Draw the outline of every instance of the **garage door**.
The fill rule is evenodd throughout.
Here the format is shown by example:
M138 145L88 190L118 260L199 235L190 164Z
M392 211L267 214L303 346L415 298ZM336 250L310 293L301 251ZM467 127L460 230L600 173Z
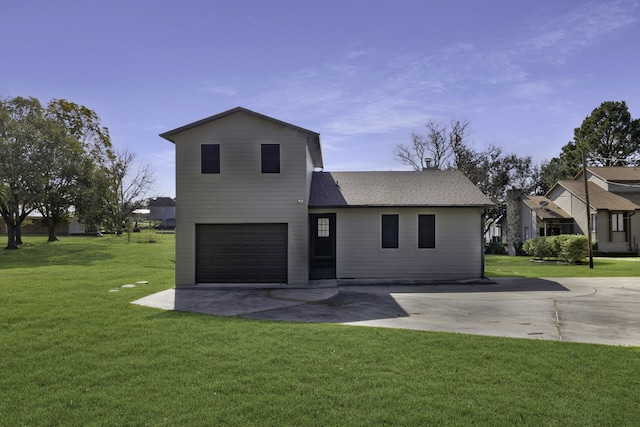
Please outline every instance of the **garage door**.
M287 283L287 224L196 224L196 283Z

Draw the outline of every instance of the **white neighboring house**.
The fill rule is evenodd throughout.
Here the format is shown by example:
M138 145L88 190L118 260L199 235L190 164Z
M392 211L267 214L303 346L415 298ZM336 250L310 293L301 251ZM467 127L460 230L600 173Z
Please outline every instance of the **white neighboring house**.
M259 284L305 286L315 279L468 279L483 277L483 211L492 203L461 172L430 170L418 172L324 172L319 134L243 108L238 107L161 134L176 145L176 193L179 203L176 207L176 287L206 284Z

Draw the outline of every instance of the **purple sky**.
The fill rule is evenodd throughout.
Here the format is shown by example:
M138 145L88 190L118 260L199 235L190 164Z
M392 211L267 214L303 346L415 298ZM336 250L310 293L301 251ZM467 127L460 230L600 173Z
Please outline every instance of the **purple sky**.
M0 34L4 43L0 57L0 97L35 96L45 103L52 98L62 98L94 109L111 132L114 146L131 150L156 171L156 190L148 196L174 196L174 145L158 137L160 133L240 105L321 134L326 171L407 169L392 156L395 145L409 143L411 131L422 133L428 120L468 119L471 123L471 144L478 149L494 143L520 155L531 155L536 162L558 155L561 147L573 138L573 129L603 101L626 101L633 118L640 118L640 0L601 1L541 0L526 2L507 0L454 0L435 2L420 0L226 1L34 0L0 2Z

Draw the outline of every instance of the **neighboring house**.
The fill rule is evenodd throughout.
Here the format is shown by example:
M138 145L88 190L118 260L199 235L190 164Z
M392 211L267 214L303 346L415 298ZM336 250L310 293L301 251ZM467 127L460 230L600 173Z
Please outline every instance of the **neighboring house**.
M459 171L385 172L324 172L319 134L239 107L161 134L176 145L176 192L179 203L176 207L176 286L216 283L264 283L303 286L316 279L454 279L480 278L483 274L483 211L492 203Z
M158 220L165 221L169 219L175 220L176 203L175 200L169 197L155 197L157 198L150 199L148 203L149 213L149 219L154 220Z
M521 204L520 208L521 216L521 237L524 242L532 237L541 236L549 236L563 234L573 234L573 227L574 221L570 214L559 207L556 203L544 196L531 196L523 195L520 200Z
M640 241L640 201L640 169L631 167L587 167L588 191L590 208L587 216L586 192L582 171L572 180L560 181L553 186L545 196L521 196L520 240L527 240L531 237L561 234L587 234L587 218L591 221L592 240L598 243L598 250L608 252L637 252Z

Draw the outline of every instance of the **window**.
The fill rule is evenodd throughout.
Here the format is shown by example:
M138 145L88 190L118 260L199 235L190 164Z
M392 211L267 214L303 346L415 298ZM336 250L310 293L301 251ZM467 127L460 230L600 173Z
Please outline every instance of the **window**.
M220 144L201 144L201 174L220 174Z
M619 232L625 231L624 224L624 214L622 213L612 213L611 216L611 231L621 231Z
M261 144L261 167L262 173L280 173L280 144Z
M597 214L591 214L590 219L591 217L591 231L596 231L597 229Z
M435 215L431 214L418 215L418 248L435 248L436 239L435 238Z
M325 217L321 217L317 219L317 237L330 237L330 231L329 218Z
M382 248L399 248L399 216L396 214L383 214L382 217Z

